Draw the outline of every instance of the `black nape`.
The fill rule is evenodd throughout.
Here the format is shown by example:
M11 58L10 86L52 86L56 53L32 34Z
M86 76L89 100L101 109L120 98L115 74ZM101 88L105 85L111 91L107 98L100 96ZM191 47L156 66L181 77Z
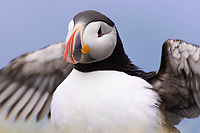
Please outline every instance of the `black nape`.
M130 59L128 57L125 52L120 38L117 31L117 44L115 48L113 53L107 58L101 61L96 62L87 64L83 64L79 63L75 65L75 69L82 72L89 72L101 70L114 70L127 73L128 75L141 77L142 78L148 81L150 79L156 75L156 73L154 72L147 73L139 69L138 67L131 63Z

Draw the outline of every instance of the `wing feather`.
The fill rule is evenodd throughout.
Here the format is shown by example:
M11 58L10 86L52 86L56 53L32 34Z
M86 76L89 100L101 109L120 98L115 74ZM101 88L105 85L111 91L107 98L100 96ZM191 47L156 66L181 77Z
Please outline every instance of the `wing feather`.
M38 101L38 102L34 108L31 112L32 113L29 113L26 117L26 121L30 120L32 118L37 115L43 106L49 96L49 93L48 92L44 92L46 93L42 96L40 98Z
M51 113L50 112L49 108L51 103L52 98L52 94L51 96L49 96L43 107L40 111L37 116L37 121L39 121L43 119L43 118L49 114L47 113Z
M18 101L21 99L24 99L21 97L23 97L25 92L28 93L26 91L28 87L26 86L28 85L22 85L20 89L21 90L23 90L23 92L21 96L19 97L20 98L15 100L20 102L16 102L19 103L15 106L14 107L14 108L11 108L8 113L6 119L8 119L12 117L17 114L17 113L25 104L25 100ZM24 105L23 103L24 101ZM13 107L13 105L11 106Z
M156 76L149 81L153 85L155 89L161 96L166 108L166 112L176 114L180 118L178 122L177 121L173 124L177 124L183 117L190 118L194 118L200 116L200 57L200 47L196 45L188 43L184 41L180 40L173 40L171 39L166 41L163 45L162 53L161 64L160 68ZM173 119L172 117L167 119ZM173 115L167 115L170 116L175 116Z
M12 95L13 91L16 91L18 89L19 85L19 83L18 82L14 82L9 85L8 86L4 91L0 93L0 103L6 102L5 101L8 97Z
M32 96L30 100L29 101L22 110L23 111L18 112L20 113L18 114L16 120L15 118L16 121L23 118L27 116L33 108L38 100L40 96L40 92L36 91Z
M14 104L16 100L18 100L25 91L26 88L23 86L18 89L17 90L9 99L5 101L5 102L1 108L2 111L5 110L10 107Z
M6 119L16 116L16 120L23 118L27 118L25 119L28 120L37 115L37 120L40 120L46 116L50 111L50 105L53 93L56 88L67 76L71 72L73 65L63 61L63 56L65 45L65 41L53 44L41 49L34 52L28 53L20 56L11 61L7 66L0 70L0 113L8 109L9 109Z

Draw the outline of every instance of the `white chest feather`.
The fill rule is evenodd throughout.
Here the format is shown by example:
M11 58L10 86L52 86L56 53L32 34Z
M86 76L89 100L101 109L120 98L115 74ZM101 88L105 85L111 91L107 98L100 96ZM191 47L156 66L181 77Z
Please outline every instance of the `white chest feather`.
M110 71L99 71L87 73L78 72L77 70L73 70L69 76L60 84L54 93L53 100L51 105L52 123L56 128L58 132L75 132L79 133L88 132L98 133L105 132L116 132L155 132L160 129L160 126L162 122L162 117L161 113L155 104L158 104L159 97L158 97L157 93L147 88L153 87L145 81L137 77L130 76L122 72Z

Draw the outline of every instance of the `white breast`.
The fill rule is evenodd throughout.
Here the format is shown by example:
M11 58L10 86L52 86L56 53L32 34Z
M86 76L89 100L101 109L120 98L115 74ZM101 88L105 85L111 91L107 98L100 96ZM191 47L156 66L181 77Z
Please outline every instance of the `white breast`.
M96 133L103 132L116 132L155 132L159 129L162 122L163 122L161 113L157 107L159 98L158 94L150 89L152 86L142 79L134 76L130 76L122 72L110 71L100 71L85 73L80 72L74 69L70 74L58 87L54 93L53 99L51 106L52 123L56 128L58 132L75 132L79 133L88 132L92 132Z

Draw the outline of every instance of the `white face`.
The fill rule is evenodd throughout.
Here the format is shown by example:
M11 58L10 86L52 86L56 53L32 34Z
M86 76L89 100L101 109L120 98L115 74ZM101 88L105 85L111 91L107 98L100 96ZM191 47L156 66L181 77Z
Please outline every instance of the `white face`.
M115 26L112 27L107 24L104 22L98 21L89 23L85 28L84 24L79 23L74 26L74 22L72 20L69 24L68 29L68 35L66 39L66 41L67 43L69 39L75 28L76 27L79 25L84 28L82 37L83 41L83 44L85 44L88 46L89 50L90 51L86 54L82 54L82 57L80 61L78 62L83 63L89 63L99 61L105 59L110 56L113 52L115 48L117 40L117 36ZM98 36L98 32L99 34L101 30L102 34L101 36Z

